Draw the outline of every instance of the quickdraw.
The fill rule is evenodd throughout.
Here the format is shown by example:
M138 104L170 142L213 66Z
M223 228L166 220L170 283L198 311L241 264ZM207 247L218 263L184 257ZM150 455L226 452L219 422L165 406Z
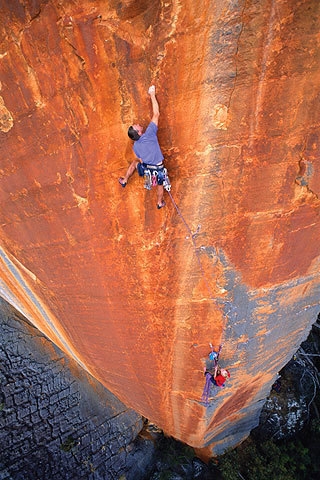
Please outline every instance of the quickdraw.
M152 177L152 187L154 187L158 184L157 175L158 177L158 172L153 172Z
M167 173L167 169L165 168L163 169L164 173L164 179L163 183L164 189L168 192L170 192L171 188L171 185L168 174Z
M144 168L144 186L147 190L151 190L151 188L156 186L159 185L163 185L164 189L169 192L171 188L171 184L167 173L167 169L166 168L162 168L159 170L153 170L151 173L151 170L147 168Z
M152 178L151 173L149 169L144 169L144 188L148 189L146 190L151 190L152 186Z

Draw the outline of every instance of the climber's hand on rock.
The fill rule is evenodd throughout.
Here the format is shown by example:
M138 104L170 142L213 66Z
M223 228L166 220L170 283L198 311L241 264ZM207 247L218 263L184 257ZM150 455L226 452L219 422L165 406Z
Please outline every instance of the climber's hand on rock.
M151 95L155 94L155 86L153 85L151 86L150 86L148 90L148 94Z

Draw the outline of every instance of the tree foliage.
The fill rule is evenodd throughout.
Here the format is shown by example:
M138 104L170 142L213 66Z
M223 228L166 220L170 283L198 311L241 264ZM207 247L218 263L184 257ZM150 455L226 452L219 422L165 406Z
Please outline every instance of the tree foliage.
M256 443L253 439L249 439L236 449L223 455L219 460L219 469L223 476L223 480L286 480L315 480L319 478L320 468L320 462L319 455L314 455L308 446L300 439L294 441L277 443L271 440L260 443ZM313 441L319 444L319 434L315 433Z

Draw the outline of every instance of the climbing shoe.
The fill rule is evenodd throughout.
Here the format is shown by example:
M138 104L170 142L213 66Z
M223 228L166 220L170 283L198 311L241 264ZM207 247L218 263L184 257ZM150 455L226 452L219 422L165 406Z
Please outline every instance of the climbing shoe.
M118 180L119 184L124 188L126 187L127 183L122 180L124 180L123 177L120 177Z
M158 203L157 208L158 209L160 209L166 205L165 201L162 201L160 205Z

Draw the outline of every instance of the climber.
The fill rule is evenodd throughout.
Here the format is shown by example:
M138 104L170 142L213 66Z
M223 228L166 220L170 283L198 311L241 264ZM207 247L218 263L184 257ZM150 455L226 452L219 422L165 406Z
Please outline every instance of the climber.
M227 378L230 378L230 374L228 370L224 369L217 365L216 365L213 372L209 369L205 369L204 373L205 377L205 384L201 399L207 406L209 402L210 388L212 383L217 387L224 388Z
M227 378L230 378L230 374L228 370L221 368L218 364L220 354L222 347L220 344L218 351L214 350L212 345L210 342L211 351L208 355L208 358L206 362L206 366L204 367L205 383L201 399L201 401L208 405L209 401L210 388L212 383L216 386L223 388L225 384Z
M229 378L230 378L230 374L228 370L224 369L223 370L220 366L216 365L212 380L211 380L214 384L215 385L221 388L223 388L228 377Z
M163 197L164 193L164 186L169 192L170 188L170 183L163 162L164 158L159 145L157 135L159 114L160 116L159 106L155 92L155 86L151 85L148 91L151 99L153 114L152 118L145 132L143 134L143 128L140 124L135 124L129 127L128 132L129 138L134 141L133 149L137 158L131 163L124 177L120 177L118 181L122 187L126 187L128 180L137 168L139 176L145 176L145 188L151 189L151 186L157 186L157 208L160 209L166 205Z

